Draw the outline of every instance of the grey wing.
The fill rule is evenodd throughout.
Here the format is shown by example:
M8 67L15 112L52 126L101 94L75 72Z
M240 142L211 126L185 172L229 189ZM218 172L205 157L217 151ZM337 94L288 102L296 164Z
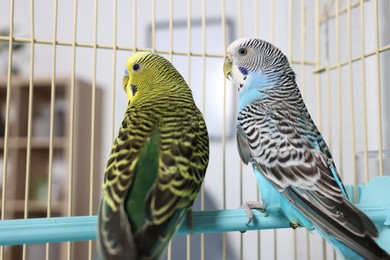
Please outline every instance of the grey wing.
M247 141L246 136L244 131L240 125L237 125L236 134L238 150L241 160L247 165L250 160L251 156L250 151L250 147L248 142Z
M252 103L240 112L238 123L244 132L239 139L239 150L244 151L249 147L250 160L258 169L283 196L318 227L327 234L332 234L338 239L358 252L363 256L372 257L371 251L380 250L371 237L377 236L377 230L370 220L347 200L345 191L330 154L329 150L306 109L299 111L293 109L282 104L278 104L271 108L261 103Z
M261 103L252 103L241 111L238 118L237 137L240 154L244 161L250 161L255 164L270 181L281 191L288 187L293 186L310 189L317 183L328 181L324 185L328 184L328 187L333 187L330 190L324 189L331 196L342 197L342 193L340 188L336 182L330 183L333 177L320 180L323 175L327 176L327 172L329 168L329 164L333 164L331 158L327 158L326 154L312 145L317 142L313 132L310 136L307 130L305 137L297 124L305 125L307 124L297 122L289 112L282 108L278 111L277 109L272 110Z

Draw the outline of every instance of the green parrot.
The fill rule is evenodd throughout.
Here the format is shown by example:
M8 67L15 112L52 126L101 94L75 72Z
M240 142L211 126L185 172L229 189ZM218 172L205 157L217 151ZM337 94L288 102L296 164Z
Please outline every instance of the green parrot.
M157 54L148 52L137 52L127 60L125 74L122 85L126 92L129 100L124 119L112 148L106 169L103 184L102 199L99 212L98 230L100 253L104 259L161 259L170 239L174 236L191 209L203 182L209 158L209 142L207 130L203 116L195 104L191 91L184 79L169 61Z

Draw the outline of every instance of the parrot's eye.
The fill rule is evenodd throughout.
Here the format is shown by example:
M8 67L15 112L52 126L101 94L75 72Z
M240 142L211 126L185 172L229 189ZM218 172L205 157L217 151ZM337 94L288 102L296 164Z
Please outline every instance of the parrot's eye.
M137 63L132 66L132 70L135 72L140 70L141 66L141 65Z
M247 53L247 49L245 48L240 48L238 51L238 53L242 56L246 55Z

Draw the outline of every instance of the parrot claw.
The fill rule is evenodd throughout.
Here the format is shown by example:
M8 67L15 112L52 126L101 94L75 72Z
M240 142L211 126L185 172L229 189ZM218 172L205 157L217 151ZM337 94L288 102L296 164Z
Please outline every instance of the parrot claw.
M257 209L264 213L265 216L269 215L268 214L265 208L265 206L263 202L261 201L245 201L241 206L240 208L244 209L248 216L248 222L245 224L248 225L250 224L252 220L254 215L253 214L252 209Z
M295 230L296 229L300 227L301 227L299 223L294 223L290 222L290 227Z

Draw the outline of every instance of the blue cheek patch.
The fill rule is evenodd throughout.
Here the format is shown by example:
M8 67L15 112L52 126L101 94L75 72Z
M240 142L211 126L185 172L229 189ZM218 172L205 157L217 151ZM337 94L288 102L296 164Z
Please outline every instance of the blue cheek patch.
M248 76L248 72L249 73L247 69L243 67L238 67L239 70L242 74L246 76L247 74Z

